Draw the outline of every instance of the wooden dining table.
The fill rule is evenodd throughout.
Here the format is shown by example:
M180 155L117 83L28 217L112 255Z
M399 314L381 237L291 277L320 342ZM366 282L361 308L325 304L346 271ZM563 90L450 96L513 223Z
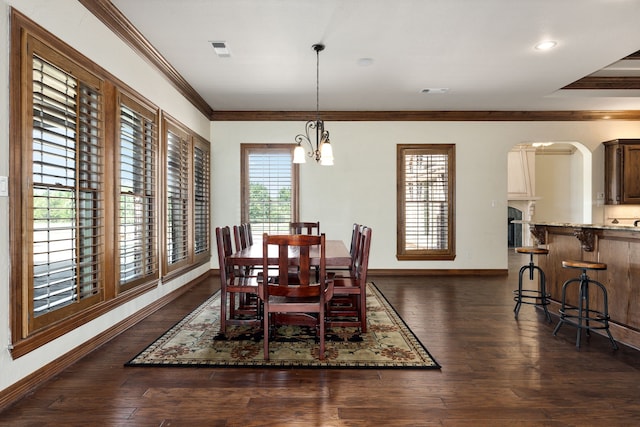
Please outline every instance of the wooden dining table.
M232 265L241 266L260 266L263 262L263 242L258 238L254 243L246 248L236 252L227 257L227 262ZM325 240L325 256L327 268L332 267L349 267L351 262L351 256L348 249L342 240ZM276 265L278 262L278 247L272 245L269 249L269 264ZM310 256L312 265L319 265L319 246L312 246ZM289 247L291 266L297 265L297 248Z

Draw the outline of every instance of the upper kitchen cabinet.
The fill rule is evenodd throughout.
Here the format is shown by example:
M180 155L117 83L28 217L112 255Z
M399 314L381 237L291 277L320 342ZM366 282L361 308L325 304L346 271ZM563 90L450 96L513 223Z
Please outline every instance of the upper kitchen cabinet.
M628 204L640 204L640 139L618 139L610 141L603 142L605 149L605 204L611 205Z

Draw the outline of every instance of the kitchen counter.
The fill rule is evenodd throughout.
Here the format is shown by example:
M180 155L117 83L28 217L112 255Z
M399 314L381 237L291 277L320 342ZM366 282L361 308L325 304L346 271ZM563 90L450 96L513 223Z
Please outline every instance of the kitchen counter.
M554 222L527 222L531 225L544 226L583 228L587 228L609 230L621 230L636 231L640 232L640 226L634 226L631 224L614 224L610 223L596 224L567 223Z
M551 314L558 311L562 286L567 279L578 277L579 270L562 268L562 260L586 260L607 263L607 270L589 272L589 276L605 285L608 290L611 331L616 341L640 349L640 228L632 225L606 224L586 224L543 222L530 222L529 226L532 234L539 244L549 249L548 256L538 256L538 263L545 273L547 284L547 290L551 295ZM590 301L599 308L601 301ZM576 304L575 298L570 303Z

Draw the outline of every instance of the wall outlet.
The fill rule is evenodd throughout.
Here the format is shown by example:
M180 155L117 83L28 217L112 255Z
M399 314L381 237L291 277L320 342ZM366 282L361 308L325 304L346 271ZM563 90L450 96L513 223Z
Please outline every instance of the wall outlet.
M8 197L8 177L6 176L0 176L0 197Z

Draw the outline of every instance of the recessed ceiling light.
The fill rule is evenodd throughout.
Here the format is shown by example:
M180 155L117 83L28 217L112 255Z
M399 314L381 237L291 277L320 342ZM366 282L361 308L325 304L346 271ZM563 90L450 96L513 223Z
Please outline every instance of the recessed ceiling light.
M547 40L538 43L535 45L535 49L538 50L548 50L554 48L557 44L557 42L552 40Z
M225 41L212 41L210 42L213 47L216 54L220 57L230 57L230 52L227 45Z
M441 94L445 93L449 91L449 88L425 88L421 90L421 93L428 94Z

